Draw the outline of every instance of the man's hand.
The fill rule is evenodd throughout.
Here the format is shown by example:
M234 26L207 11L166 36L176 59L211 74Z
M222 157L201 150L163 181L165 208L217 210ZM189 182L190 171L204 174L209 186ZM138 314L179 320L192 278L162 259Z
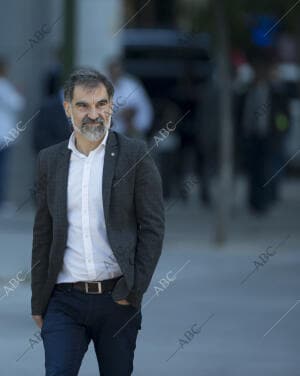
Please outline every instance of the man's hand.
M41 328L43 324L43 320L41 315L32 315L32 317L38 327Z
M124 299L116 301L117 304L124 305L130 305L130 301L129 303L126 299Z

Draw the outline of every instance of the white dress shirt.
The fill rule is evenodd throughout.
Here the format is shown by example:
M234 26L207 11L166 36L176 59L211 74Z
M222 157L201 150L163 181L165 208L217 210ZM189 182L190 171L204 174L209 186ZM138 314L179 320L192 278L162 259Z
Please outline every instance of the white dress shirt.
M68 181L67 203L68 227L67 246L64 253L63 266L58 276L57 283L83 281L99 281L116 277L122 275L120 268L114 256L108 241L103 209L102 190L102 180L105 150L108 135L108 131L103 140L96 149L92 150L87 156L78 151L75 145L75 137L74 130L70 137L68 147L71 151Z

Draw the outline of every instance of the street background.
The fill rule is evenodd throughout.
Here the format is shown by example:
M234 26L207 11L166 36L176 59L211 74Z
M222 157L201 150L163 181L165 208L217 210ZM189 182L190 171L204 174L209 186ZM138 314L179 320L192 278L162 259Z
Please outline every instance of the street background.
M300 324L299 242L300 178L300 28L299 23L300 1L284 0L163 0L88 0L39 2L35 0L7 2L0 0L1 9L0 20L0 167L0 375L41 375L44 371L44 351L38 329L31 317L30 271L34 207L32 190L36 157L39 150L68 138L71 128L62 108L62 84L74 67L91 66L108 75L116 88L113 127L125 135L146 140L162 176L166 216L166 233L162 255L143 302L142 330L138 334L133 376L169 375L208 376L299 376ZM92 342L83 360L79 375L93 376L98 370Z

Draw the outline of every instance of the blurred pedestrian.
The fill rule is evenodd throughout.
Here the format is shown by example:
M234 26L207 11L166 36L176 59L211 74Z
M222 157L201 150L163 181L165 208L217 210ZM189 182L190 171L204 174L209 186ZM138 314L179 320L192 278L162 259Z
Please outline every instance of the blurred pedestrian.
M217 169L219 159L220 131L220 100L218 83L215 74L214 74L201 84L199 92L199 97L196 112L196 130L195 137L197 161L197 171L201 181L201 190L199 191L203 203L209 207L212 203L212 193L211 180Z
M278 199L279 195L279 190L280 176L273 177L279 169L280 165L277 161L282 159L284 138L288 129L288 117L287 104L285 96L278 86L274 85L271 74L271 66L268 61L258 58L253 62L253 66L255 73L255 78L253 83L245 95L242 127L243 129L244 149L249 188L248 202L250 207L257 212L263 213L269 208L271 203Z
M177 171L177 177L176 181L180 197L183 201L187 200L189 192L185 189L185 182L190 174L194 174L194 166L199 163L196 153L196 129L195 118L197 103L198 93L191 67L187 64L171 91L171 99L178 107L182 118L176 128L176 133L180 140L176 154L180 156L176 165Z
M66 140L71 134L71 126L65 114L63 106L64 97L63 92L63 88L59 92L52 96L46 98L41 106L40 112L36 118L34 126L33 137L33 147L36 153L37 153L42 149L60 142Z
M5 194L5 187L7 186L8 170L8 160L10 147L15 138L15 134L18 134L17 125L17 115L25 108L25 101L23 97L12 83L8 77L9 64L4 58L0 57L0 213L4 214L10 209L11 205L6 199Z
M109 62L108 67L109 76L115 87L113 117L113 129L127 136L142 139L147 139L147 132L151 129L153 117L153 111L152 104L145 89L140 81L135 77L124 72L124 71L121 59L115 58Z
M43 93L45 97L52 97L56 95L61 90L63 75L63 53L64 51L62 47L58 47L53 50L50 57L49 61L49 65L47 70L45 74L44 81Z
M166 200L170 200L174 197L178 196L180 186L178 177L179 175L179 167L182 162L181 160L181 156L178 151L180 147L180 138L177 131L178 122L183 115L179 107L171 100L164 97L155 98L154 103L155 112L154 125L151 130L150 137L153 141L148 143L152 151L153 148L153 156L159 167L162 178L164 199Z

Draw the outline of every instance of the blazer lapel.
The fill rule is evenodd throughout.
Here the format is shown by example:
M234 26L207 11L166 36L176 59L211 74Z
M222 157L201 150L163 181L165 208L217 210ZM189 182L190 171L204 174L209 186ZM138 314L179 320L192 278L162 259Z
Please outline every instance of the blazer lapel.
M58 216L62 221L62 226L65 226L64 231L67 232L67 227L68 223L67 218L67 188L68 184L69 166L70 161L71 151L68 147L68 140L64 145L61 151L61 156L58 163L56 176L57 182L56 188L58 193L57 198L59 202L57 206L57 210L59 211Z
M109 211L109 207L111 192L111 187L116 165L116 161L118 156L118 148L116 136L113 131L109 131L105 152L103 171L102 184L102 193L103 205L104 215L106 226L108 226Z

